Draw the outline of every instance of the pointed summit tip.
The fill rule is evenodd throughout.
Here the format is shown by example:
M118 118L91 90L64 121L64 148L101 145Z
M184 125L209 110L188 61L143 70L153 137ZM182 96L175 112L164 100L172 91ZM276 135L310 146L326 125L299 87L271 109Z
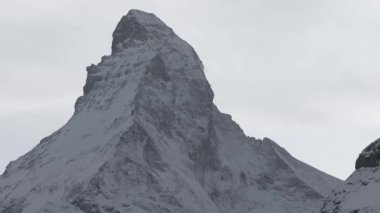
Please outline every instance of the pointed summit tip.
M154 38L159 39L160 36L174 34L171 28L170 28L154 14L135 9L131 9L126 15L122 17L113 33L112 54L121 50L126 46L125 43L132 42L143 42L149 39Z
M159 18L152 13L151 13L136 9L132 9L122 18L133 18L140 21L141 20L149 20L160 21Z

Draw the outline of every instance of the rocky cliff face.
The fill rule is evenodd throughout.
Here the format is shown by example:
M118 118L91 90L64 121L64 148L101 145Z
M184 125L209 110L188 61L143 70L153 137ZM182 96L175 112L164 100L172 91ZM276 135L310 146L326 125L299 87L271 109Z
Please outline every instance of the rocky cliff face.
M380 190L380 140L378 139L365 148L359 156L355 164L356 169L350 177L341 185L332 192L328 197L321 212L324 213L375 213L380 212L380 204L378 194L379 196Z
M258 140L246 136L229 115L221 113L213 103L213 93L203 71L203 65L192 47L180 38L155 15L132 9L118 24L113 34L112 55L103 57L100 63L87 68L88 74L83 96L77 100L73 117L60 129L41 141L34 149L10 164L0 179L0 213L69 212L88 213L155 212L159 213L200 212L310 213L319 210L323 197L340 181L295 159L270 139Z

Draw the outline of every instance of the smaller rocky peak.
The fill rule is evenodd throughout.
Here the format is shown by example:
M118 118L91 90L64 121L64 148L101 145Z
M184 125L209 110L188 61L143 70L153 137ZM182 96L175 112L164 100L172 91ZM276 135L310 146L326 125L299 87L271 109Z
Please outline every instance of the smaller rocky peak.
M356 161L355 169L365 168L372 167L376 167L380 166L380 139L377 139L377 140L373 142L364 149Z
M132 42L144 42L150 39L159 39L164 36L170 35L174 35L174 31L170 28L156 16L154 14L134 9L133 9L128 12L128 14L122 17L113 33L112 54L121 50L126 47L124 43L127 41Z

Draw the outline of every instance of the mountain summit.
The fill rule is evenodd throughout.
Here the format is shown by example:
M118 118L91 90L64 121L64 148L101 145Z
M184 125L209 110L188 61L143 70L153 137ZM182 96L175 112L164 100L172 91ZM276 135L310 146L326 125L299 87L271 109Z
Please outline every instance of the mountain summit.
M170 28L163 22L157 17L153 14L144 12L137 10L130 10L130 12L120 20L113 34L112 51L113 53L127 46L129 42L134 42L138 41L143 42L148 40L158 40L163 39L168 37L172 37L176 36L172 29Z
M246 136L229 115L221 113L213 103L213 92L204 74L202 63L191 46L180 38L155 15L132 9L118 24L113 34L112 51L111 56L104 56L99 64L87 67L87 78L83 94L75 103L75 113L68 123L48 137L43 139L35 148L9 165L0 179L0 213L40 213L44 212L65 213L119 213L123 212L190 213L248 212L263 213L317 213L323 198L340 181L297 160L270 139L258 140Z

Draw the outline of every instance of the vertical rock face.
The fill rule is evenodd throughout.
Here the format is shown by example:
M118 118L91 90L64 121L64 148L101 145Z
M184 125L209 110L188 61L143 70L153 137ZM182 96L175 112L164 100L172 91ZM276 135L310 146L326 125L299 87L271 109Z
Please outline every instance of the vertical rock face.
M321 211L323 213L374 213L380 212L380 204L379 200L380 190L380 166L379 162L380 158L380 140L378 139L364 149L357 159L355 167L356 169L345 182L345 183L338 186L327 198Z
M203 72L203 65L192 47L180 38L155 15L132 9L118 24L113 34L112 55L103 57L100 63L87 68L88 73L83 96L78 99L75 105L75 113L65 126L43 140L31 151L10 164L0 179L0 213L69 212L88 213L155 212L159 213L180 212L218 212L301 213L318 212L323 198L339 181L295 159L270 139L258 140L246 136L230 116L219 112L213 102L213 92Z

